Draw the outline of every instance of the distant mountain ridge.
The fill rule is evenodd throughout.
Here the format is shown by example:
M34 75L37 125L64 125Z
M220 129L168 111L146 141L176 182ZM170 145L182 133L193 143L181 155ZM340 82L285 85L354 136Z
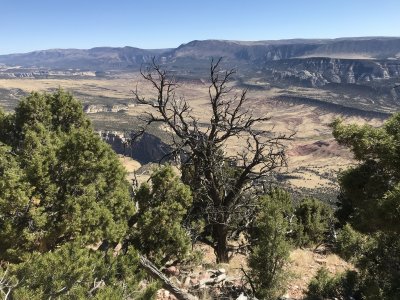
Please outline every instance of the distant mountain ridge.
M10 66L21 66L27 68L32 67L55 69L80 69L95 70L122 69L130 67L139 67L142 63L150 60L152 56L156 56L170 49L164 49L146 50L127 46L122 48L116 47L99 47L88 49L58 49L40 50L27 53L23 53L4 55L0 55L0 63Z
M204 82L208 77L211 58L223 58L222 68L236 68L235 84L240 88L266 90L276 89L281 91L278 100L301 102L308 101L312 104L325 103L343 108L352 108L357 110L377 112L384 114L400 110L400 88L394 88L400 85L400 37L363 37L357 38L322 39L303 39L262 41L195 40L172 49L159 49L149 50L130 47L99 47L85 50L81 49L57 49L36 51L28 53L4 55L0 55L0 78L9 78L112 77L122 72L137 71L154 57L163 68L169 71L180 81Z
M199 41L193 41L182 45L172 51L173 56L192 56L197 57L222 56L232 58L257 61L264 60L276 60L309 57L325 57L347 59L352 59L356 58L365 59L400 59L400 38L391 38L376 37L372 38L357 38L347 39L343 38L328 40L323 39L309 40L296 39L292 40L262 41L252 42L230 41L213 40Z
M153 56L162 57L164 62L172 62L177 59L185 58L194 59L208 59L212 57L223 57L229 61L236 61L256 64L279 60L322 57L344 59L400 60L400 38L394 37L363 37L361 38L317 39L302 39L263 41L195 40L173 49L161 49L149 50L132 47L100 47L89 49L56 49L35 51L27 53L0 55L0 64L14 66L59 69L79 69L96 71L132 69L138 69L143 63L149 61Z

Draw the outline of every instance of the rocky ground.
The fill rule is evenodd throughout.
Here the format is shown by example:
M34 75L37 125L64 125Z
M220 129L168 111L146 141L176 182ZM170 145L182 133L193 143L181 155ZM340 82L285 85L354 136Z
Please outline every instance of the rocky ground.
M196 249L202 251L204 257L201 264L190 269L186 269L177 267L171 267L165 271L173 282L180 288L191 291L191 293L199 295L201 300L212 299L226 299L218 296L222 289L229 289L234 290L235 286L242 285L243 275L240 268L246 268L246 257L242 255L238 255L234 257L229 264L215 264L215 257L212 251L208 246L202 245L197 245ZM303 299L309 283L314 276L321 267L326 267L331 274L340 273L353 268L353 266L341 259L336 255L325 251L323 247L314 252L314 249L296 249L291 252L290 257L290 262L286 267L291 276L286 291L282 296L282 299L298 300ZM156 300L175 300L176 298L169 292L163 289L159 289ZM239 297L240 291L237 296Z

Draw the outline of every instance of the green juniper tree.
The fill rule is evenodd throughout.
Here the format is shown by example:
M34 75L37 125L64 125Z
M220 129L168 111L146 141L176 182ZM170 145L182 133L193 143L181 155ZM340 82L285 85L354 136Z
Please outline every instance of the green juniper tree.
M138 287L139 280L144 277L138 268L139 257L137 251L131 248L123 255L115 255L111 252L96 251L80 245L79 243L69 242L50 252L42 253L35 252L22 263L10 266L16 285L12 293L12 299L119 299L138 299L142 294Z
M0 255L1 259L14 260L18 260L20 253L19 248L24 246L17 242L21 237L21 232L18 228L18 224L21 217L25 213L30 201L30 196L33 189L27 180L27 176L20 167L15 156L10 147L4 145L0 145L0 229Z
M19 103L14 114L5 117L0 127L7 127L6 138L0 141L10 146L24 174L24 178L31 188L29 199L23 210L15 220L15 228L19 233L19 238L13 241L14 245L23 247L27 251L48 251L68 241L79 239L84 243L96 243L103 240L121 241L128 229L127 221L134 212L134 206L130 196L129 186L125 178L125 173L116 156L109 146L105 144L89 125L89 121L84 116L79 103L70 95L60 90L54 94L43 94L33 93ZM14 127L8 125L13 123Z
M371 299L397 299L400 294L400 242L399 237L400 229L400 115L398 112L388 119L382 127L376 128L369 125L344 125L342 121L336 120L333 124L333 133L338 142L349 147L359 164L341 173L339 180L341 191L339 202L338 218L342 225L347 223L339 237L339 253L348 258L351 256L359 270L362 284L360 288L364 298Z
M269 194L260 198L259 211L253 225L250 237L253 241L249 258L249 263L250 270L245 273L254 295L260 299L277 299L284 291L289 275L283 268L285 264L289 262L289 253L292 247L289 235L294 226L294 209L292 200L290 196L286 191L279 189L272 189Z
M136 192L135 199L138 203L137 222L137 230L134 235L133 239L134 243L139 250L150 258L158 265L163 266L167 261L174 260L182 260L188 255L191 244L190 236L187 230L182 227L183 219L187 214L192 202L192 195L189 187L182 183L180 179L174 172L171 166L164 166L154 172L151 177L151 184L143 183Z
M333 209L327 204L315 198L305 198L300 203L298 207L296 208L295 213L297 224L295 235L296 244L301 247L306 246L317 246L326 241L334 223Z
M8 291L8 296L14 299L72 299L93 298L102 299L139 297L137 286L140 276L138 268L138 253L134 248L128 247L117 255L112 248L122 242L132 230L127 224L135 212L129 185L125 178L125 172L114 152L94 131L82 110L81 104L66 92L59 90L52 94L32 93L18 104L13 114L0 113L0 257L3 274L8 276L11 289L1 286L1 292Z

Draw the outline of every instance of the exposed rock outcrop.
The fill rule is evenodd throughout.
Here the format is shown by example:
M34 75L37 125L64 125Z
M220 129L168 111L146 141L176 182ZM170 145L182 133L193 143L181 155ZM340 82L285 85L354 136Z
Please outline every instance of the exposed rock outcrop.
M323 58L309 58L305 59L293 59L276 62L266 62L264 68L265 72L272 74L275 80L287 80L296 81L307 86L318 87L323 86L329 83L346 83L350 84L371 82L370 81L394 78L399 78L400 74L400 61L390 61L358 60Z
M165 143L161 141L161 139L151 134L145 133L139 138L135 139L135 132L102 131L99 132L99 133L103 140L110 144L112 148L116 153L131 157L136 160L143 164L151 162L158 162L163 159L167 159L168 155L171 151L171 147Z

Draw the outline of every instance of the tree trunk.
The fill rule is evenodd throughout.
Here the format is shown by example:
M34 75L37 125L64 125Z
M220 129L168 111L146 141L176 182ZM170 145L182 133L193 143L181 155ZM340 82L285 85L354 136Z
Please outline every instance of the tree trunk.
M216 262L219 263L229 263L229 254L227 242L227 236L228 232L226 224L214 224L213 229L213 240L216 244L214 248L214 250L216 257Z

